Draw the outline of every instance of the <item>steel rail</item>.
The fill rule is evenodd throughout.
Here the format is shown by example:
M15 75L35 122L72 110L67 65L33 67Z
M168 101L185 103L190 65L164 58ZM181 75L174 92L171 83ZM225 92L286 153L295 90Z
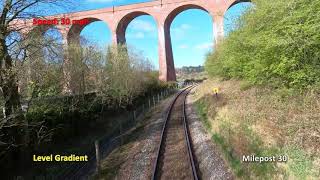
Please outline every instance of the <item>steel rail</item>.
M183 106L183 118L185 134L186 141L188 148L189 160L192 167L192 171L194 180L198 180L197 170L196 169L194 161L194 155L192 149L191 142L190 144L190 139L191 139L188 125L187 121L186 104L186 99L191 90L192 89L195 87L191 87L187 93L184 99Z
M183 100L183 122L185 137L185 139L187 143L188 154L189 158L189 162L191 165L192 172L193 178L194 180L198 180L198 177L197 172L195 166L192 150L190 142L189 133L187 123L185 107L186 98L192 88L194 88L194 86L191 86L186 88L177 94L172 102L169 107L165 117L165 121L162 129L160 141L157 153L157 156L155 161L154 164L152 176L152 180L156 180L157 179L156 174L157 176L157 171L159 164L158 166L160 159L160 152L163 146L164 135L166 132L168 118L169 120L174 106L174 105L179 97L186 91L188 90Z

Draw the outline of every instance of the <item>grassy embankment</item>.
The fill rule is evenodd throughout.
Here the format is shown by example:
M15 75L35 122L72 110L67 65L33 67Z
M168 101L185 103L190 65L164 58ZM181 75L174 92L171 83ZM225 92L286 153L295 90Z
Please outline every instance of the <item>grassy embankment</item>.
M205 67L211 79L198 87L195 95L197 110L208 130L212 135L212 140L221 147L227 160L238 178L243 179L316 179L320 176L320 86L320 35L318 30L320 17L320 2L308 0L293 0L272 2L264 0L255 0L255 6L241 17L238 29L228 35L213 53L208 56ZM289 159L287 163L242 163L242 155L251 155L252 153L258 156L287 155ZM212 97L212 87L219 87L221 91L218 99Z
M235 80L224 81L215 79L207 81L198 87L195 94L196 101L196 108L201 117L206 128L211 135L214 142L219 145L236 176L242 179L255 178L277 179L288 178L302 179L319 177L320 161L320 155L319 151L320 143L319 139L320 119L319 108L320 110L320 95L310 91L303 95L297 95L289 96L282 90L273 91L269 89L253 87L247 87L243 82ZM275 155L287 155L289 159L288 163L242 163L242 155L251 155L251 154L268 156ZM221 91L218 99L212 96L212 87L219 87Z

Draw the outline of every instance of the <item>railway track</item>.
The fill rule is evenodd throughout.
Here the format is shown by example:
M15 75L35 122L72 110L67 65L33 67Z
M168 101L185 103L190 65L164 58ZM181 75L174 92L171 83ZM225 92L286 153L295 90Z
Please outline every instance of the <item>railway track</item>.
M187 180L198 180L197 172L195 166L192 150L187 122L185 108L185 104L186 98L188 94L193 87L188 87L180 92L175 98L171 104L167 113L161 136L161 140L160 142L156 160L154 166L152 180L164 179Z

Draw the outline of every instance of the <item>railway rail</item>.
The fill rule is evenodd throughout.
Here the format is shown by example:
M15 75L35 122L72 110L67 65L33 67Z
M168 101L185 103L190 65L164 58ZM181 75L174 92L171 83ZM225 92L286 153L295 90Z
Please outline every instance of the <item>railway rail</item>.
M178 93L172 103L170 104L162 131L161 138L155 162L152 176L152 180L165 179L169 179L198 180L197 169L196 171L195 165L190 138L187 122L185 107L186 98L188 94L194 86L191 86Z
M152 178L153 180L164 179L180 179L187 180L189 179L198 180L198 176L194 161L190 139L185 109L185 103L187 95L194 86L191 86L179 92L171 103L165 116L165 120L161 135L161 141L158 148L157 157L154 166ZM90 160L88 163L80 164L78 163L68 168L62 173L58 175L59 178L64 179L86 179L95 166L94 148L86 154L90 154ZM116 140L111 142L101 142L101 147L104 149L108 149L106 153L107 154L117 142Z

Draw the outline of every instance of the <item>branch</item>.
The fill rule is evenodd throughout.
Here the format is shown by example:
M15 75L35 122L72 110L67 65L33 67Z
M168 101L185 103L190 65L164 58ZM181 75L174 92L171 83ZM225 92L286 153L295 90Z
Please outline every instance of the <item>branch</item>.
M19 14L24 11L30 7L31 7L36 4L40 2L40 0L37 0L33 2L27 5L26 5L21 9L16 12L15 11L15 15L14 13L13 16L8 20L7 24L9 24L12 20L16 19Z

